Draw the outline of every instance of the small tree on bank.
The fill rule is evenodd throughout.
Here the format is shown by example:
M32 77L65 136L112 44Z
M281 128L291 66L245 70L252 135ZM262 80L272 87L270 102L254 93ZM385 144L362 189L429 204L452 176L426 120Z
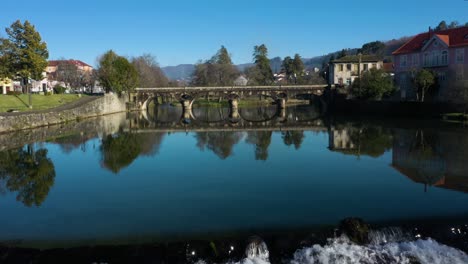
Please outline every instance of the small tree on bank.
M420 69L417 73L414 80L415 84L416 92L416 96L418 101L424 102L425 98L425 96L429 90L435 86L436 80L435 76L431 71L424 69Z
M383 97L391 95L395 91L392 78L381 69L376 69L374 68L370 70L363 73L362 74L361 78L357 78L353 83L351 92L353 96L360 99L373 100L381 100Z
M97 72L98 79L107 92L112 91L116 93L120 96L125 92L131 92L138 84L138 73L133 65L125 58L116 54L116 53L111 50L103 55L99 60Z

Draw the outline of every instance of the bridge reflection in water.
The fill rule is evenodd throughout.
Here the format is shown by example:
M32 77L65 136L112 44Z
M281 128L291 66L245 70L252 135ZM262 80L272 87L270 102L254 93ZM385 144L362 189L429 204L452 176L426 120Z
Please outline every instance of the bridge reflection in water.
M214 108L212 107L204 107L195 109L188 114L183 108L169 105L161 105L148 110L136 114L130 118L129 129L136 132L184 132L189 130L193 132L226 131L244 131L259 130L270 131L293 130L304 130L327 131L317 107L313 105L301 105L293 107L279 108L275 106L271 106L240 108L233 112L231 108L225 107Z

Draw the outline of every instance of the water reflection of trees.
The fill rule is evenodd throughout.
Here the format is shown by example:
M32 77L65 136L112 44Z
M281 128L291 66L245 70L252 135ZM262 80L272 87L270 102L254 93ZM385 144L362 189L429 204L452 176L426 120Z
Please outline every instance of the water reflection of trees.
M255 159L257 160L261 160L266 161L268 158L268 149L271 143L272 132L270 131L254 131L252 132L248 132L247 135L246 141L247 143L255 145Z
M197 146L200 150L204 151L206 149L213 151L216 155L222 159L226 159L233 154L233 148L235 144L239 143L242 137L242 132L219 131L221 132L204 132L196 133L195 137L197 141Z
M8 191L17 193L16 199L28 207L33 206L40 206L47 196L51 187L54 183L56 174L54 165L50 158L46 157L48 153L47 149L40 149L35 152L34 145L29 145L25 148L13 149L0 152L0 181L3 188L2 192L4 193Z
M141 155L146 156L153 156L157 154L164 137L164 133L154 133L140 134L125 132L121 132L113 135L108 135L102 139L102 143L100 148L102 156L102 162L104 167L115 173L119 173L119 171L133 163L133 161Z
M297 151L300 147L303 141L305 136L303 131L286 131L282 132L282 138L285 145L289 146L294 145L294 146Z

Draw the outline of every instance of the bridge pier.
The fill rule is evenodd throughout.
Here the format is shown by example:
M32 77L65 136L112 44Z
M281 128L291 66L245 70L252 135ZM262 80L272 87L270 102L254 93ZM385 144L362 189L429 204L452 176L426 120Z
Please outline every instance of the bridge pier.
M279 106L276 114L277 117L276 118L277 122L281 122L282 123L286 121L287 120L286 109L287 108L281 108Z
M228 101L230 102L229 103L231 110L234 109L238 109L239 100L237 99L232 99Z
M286 108L286 99L284 98L279 98L281 99L277 99L277 104L278 108L282 109L285 108Z
M192 110L193 100L190 100L186 99L181 101L184 112L187 110L191 112Z

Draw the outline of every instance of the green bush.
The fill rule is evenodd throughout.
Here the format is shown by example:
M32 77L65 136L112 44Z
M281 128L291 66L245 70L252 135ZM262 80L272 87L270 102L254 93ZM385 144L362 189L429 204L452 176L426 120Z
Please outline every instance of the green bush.
M46 96L51 96L53 93L49 91L44 94Z
M23 93L19 92L20 91L9 91L8 90L7 95L12 95L17 96Z
M55 94L61 94L65 93L66 89L66 88L60 85L56 85L53 89Z

